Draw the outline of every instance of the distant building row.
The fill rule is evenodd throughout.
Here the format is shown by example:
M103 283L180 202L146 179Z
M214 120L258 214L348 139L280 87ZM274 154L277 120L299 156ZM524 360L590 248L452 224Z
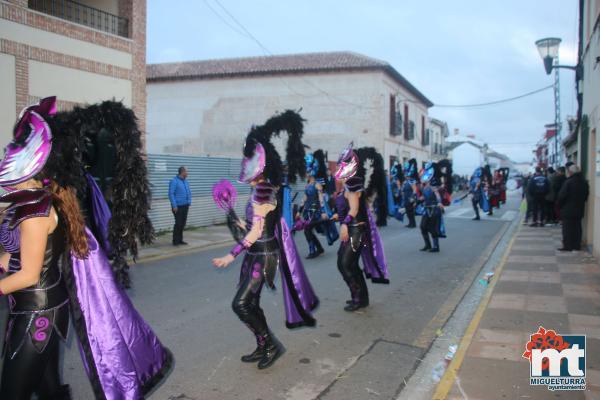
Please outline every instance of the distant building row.
M416 158L419 163L445 157L445 139L448 135L448 128L445 122L429 117L428 110L434 104L388 63L351 52L333 52L147 65L148 116L147 121L147 148L149 153L167 153L233 157L238 157L245 135L253 124L260 124L276 112L288 109L301 109L301 114L307 121L305 129L305 143L314 149L321 148L328 152L330 161L335 161L341 149L352 140L358 146L373 146L383 154L388 168L392 162Z

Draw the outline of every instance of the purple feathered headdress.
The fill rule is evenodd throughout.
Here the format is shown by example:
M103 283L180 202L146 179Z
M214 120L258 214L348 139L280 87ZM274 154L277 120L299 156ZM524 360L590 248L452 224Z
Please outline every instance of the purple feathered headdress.
M234 208L237 197L237 192L231 181L224 179L213 185L212 194L213 192L213 199L216 205L224 211L228 212Z

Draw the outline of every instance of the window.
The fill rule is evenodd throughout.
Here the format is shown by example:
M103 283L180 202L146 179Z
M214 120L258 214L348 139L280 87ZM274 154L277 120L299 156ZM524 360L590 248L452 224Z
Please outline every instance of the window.
M390 136L400 136L402 133L402 128L403 124L402 115L399 109L399 105L397 102L395 95L390 95L390 133L389 131Z
M409 121L408 136L408 140L413 140L415 137L415 125L414 121Z
M428 146L430 143L430 136L431 134L430 129L426 129L422 139L422 145L424 146Z
M425 133L426 135L425 126L425 119L423 115L421 117L421 141L422 145L427 145L428 143L426 142Z
M390 128L389 132L390 136L395 136L396 132L396 98L394 95L390 95Z
M405 140L409 140L410 139L409 126L409 115L408 106L406 103L404 106L404 136Z

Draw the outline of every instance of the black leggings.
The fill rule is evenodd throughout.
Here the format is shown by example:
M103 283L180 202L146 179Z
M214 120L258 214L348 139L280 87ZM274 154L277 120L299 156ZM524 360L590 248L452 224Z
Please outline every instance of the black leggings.
M311 254L317 251L322 252L323 248L314 231L318 223L313 222L304 228L304 233L307 241L309 245L309 251Z
M472 205L476 215L476 218L480 218L479 209L479 199L476 199L474 196L472 199Z
M255 255L247 253L243 261L238 290L232 302L232 309L242 322L244 322L256 337L258 341L265 337L269 331L265 316L260 304L260 297L263 286L265 282L265 267L268 271L267 275L271 276L277 267L278 259L277 254L267 255Z
M338 269L350 290L352 301L357 304L363 304L368 302L369 298L367 286L363 272L359 266L359 260L363 243L366 225L361 225L357 226L349 226L349 232L350 240L346 242L342 242L338 251L338 256L337 263Z
M65 387L61 386L59 372L59 345L62 338L54 331L55 327L51 325L47 331L50 337L47 343L41 352L39 346L35 346L31 334L27 329L30 321L31 314L13 315L9 316L10 337L8 339L14 346L5 345L5 351L2 376L2 381L0 389L0 399L23 400L30 400L34 392L40 400L51 399L70 399L68 392L65 392ZM53 312L57 313L54 318L68 321L68 307L64 306L60 309ZM21 348L17 347L22 343ZM16 350L16 355L12 356Z

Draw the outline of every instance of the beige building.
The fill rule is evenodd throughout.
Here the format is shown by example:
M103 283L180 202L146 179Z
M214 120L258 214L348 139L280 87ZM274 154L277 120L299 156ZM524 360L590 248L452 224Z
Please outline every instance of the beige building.
M133 108L144 130L145 116L146 0L79 0L75 2L68 0L0 0L0 95L0 142L6 143L12 135L12 128L20 109L46 96L57 95L60 109L68 109L78 104L88 104L114 98Z
M429 147L424 140L428 126L428 110L433 104L388 63L352 52L333 52L189 62L147 65L148 115L147 152L239 157L244 137L253 124L260 124L275 113L287 109L301 110L301 114L306 120L304 142L314 149L321 148L328 152L330 161L334 161L347 142L354 141L357 146L374 146L383 154L388 168L390 162L415 157L420 163L429 159Z

